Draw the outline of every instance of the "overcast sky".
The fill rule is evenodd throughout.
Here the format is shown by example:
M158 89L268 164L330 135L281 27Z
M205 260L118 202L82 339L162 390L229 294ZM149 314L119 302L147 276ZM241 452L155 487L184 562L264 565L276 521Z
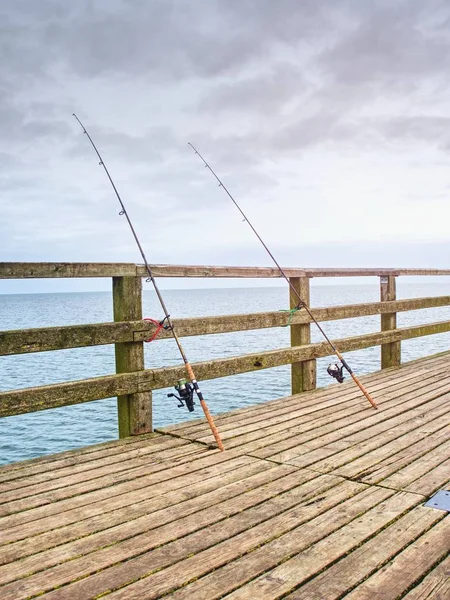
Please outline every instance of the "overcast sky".
M187 145L190 140L212 164L281 262L291 266L393 266L448 267L450 208L450 5L449 1L397 0L121 0L1 0L0 7L0 251L1 261L103 261L140 262L140 256L104 173L72 113L77 112L97 144L121 193L151 263L270 265L270 261L239 213ZM0 282L0 292L19 290L12 283Z

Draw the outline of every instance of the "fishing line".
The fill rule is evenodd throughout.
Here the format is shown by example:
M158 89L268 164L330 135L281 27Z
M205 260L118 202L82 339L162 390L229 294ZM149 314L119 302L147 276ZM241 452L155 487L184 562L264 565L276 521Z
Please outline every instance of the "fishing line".
M268 247L254 227L233 196L216 173L209 164L193 145L190 141L188 144L199 157L217 181L234 204L259 240L275 264L283 278L287 281L291 291L298 300L298 303L294 310L298 310L304 308L323 336L343 366L331 365L328 369L329 374L342 383L343 379L342 374L342 367L345 368L361 391L370 403L374 409L378 408L375 402L343 357L314 316L307 304L302 298Z
M73 115L80 125L84 133L88 138L99 159L99 165L103 167L106 174L116 195L121 207L119 214L125 216L133 235L145 265L148 276L148 281L151 281L164 313L165 317L161 323L166 322L165 329L170 330L177 345L185 366L190 384L180 379L176 388L185 401L190 411L194 410L192 399L194 391L195 391L214 437L220 450L224 452L224 447L217 429L201 392L193 370L187 358L181 343L175 330L165 303L137 235L124 204L108 170L98 150L91 137L82 123L74 112Z

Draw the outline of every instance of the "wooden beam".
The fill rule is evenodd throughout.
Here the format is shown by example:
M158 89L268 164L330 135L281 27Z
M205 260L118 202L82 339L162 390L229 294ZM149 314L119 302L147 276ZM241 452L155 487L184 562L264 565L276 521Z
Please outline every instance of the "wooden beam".
M120 438L152 432L152 401L151 390L140 392L135 392L117 395L118 411L119 435ZM118 321L142 319L142 280L138 277L113 277L113 286L114 319ZM140 372L145 370L143 342L122 342L115 344L116 373Z
M381 345L381 367L382 369L401 365L401 342L393 342L391 343ZM394 301L396 298L396 277L392 276L384 276L380 278L380 299L382 302L387 301ZM381 331L395 330L397 326L397 317L396 312L381 314Z
M154 329L154 325L146 321L129 321L57 327L13 330L0 332L0 356L100 345L122 342L142 341L150 336ZM278 327L286 325L288 318L287 313L277 311L263 313L241 314L179 319L173 319L178 335L182 337ZM435 297L348 305L313 309L313 313L318 322L413 310L450 305L450 296ZM291 322L292 326L311 323L311 319L303 310L294 314ZM161 331L157 340L171 337L170 332Z
M142 371L112 375L84 380L9 391L0 393L0 416L6 416L70 405L121 395L130 394L168 387L185 373L184 365L157 369L147 369ZM260 353L202 362L192 365L199 379L206 380L290 364L294 362L309 360L330 355L330 346L325 342L287 348ZM424 325L362 335L333 341L342 352L348 352L378 345L383 343L415 338L450 331L450 320Z
M0 262L0 279L59 278L92 278L120 276L136 276L137 265L132 263L28 263Z
M0 262L0 279L45 278L80 278L124 276L133 276L148 277L144 265L129 263L36 263ZM190 265L151 265L152 271L156 277L233 278L281 278L279 269L272 267L257 267ZM288 277L350 277L373 276L431 276L450 275L450 269L418 269L408 268L404 269L368 268L345 269L337 268L311 268L285 267L284 271Z
M292 363L291 368L291 378L292 394L296 394L305 391L315 389L316 385L316 360L312 360ZM309 322L304 324L294 324L290 326L291 334L291 346L301 346L311 344L311 327ZM310 302L310 285L308 277L291 278L290 283L303 301L309 306ZM299 303L298 297L293 292L290 287L290 309L295 308Z
M151 265L152 272L158 277L187 277L206 278L210 277L231 278L281 278L279 270L274 267L250 267L194 265ZM334 277L391 276L429 276L450 275L450 269L380 268L312 268L282 267L288 277ZM137 273L145 278L147 274L144 265L138 265Z

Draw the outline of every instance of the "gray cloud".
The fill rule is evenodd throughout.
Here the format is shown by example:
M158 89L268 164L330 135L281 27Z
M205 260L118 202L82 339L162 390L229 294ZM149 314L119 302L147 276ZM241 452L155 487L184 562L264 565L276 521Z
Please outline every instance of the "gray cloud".
M444 236L443 224L449 216L443 192L448 187L449 118L450 6L444 0L383 0L364 2L353 0L278 0L199 0L189 3L179 0L112 0L108 2L45 0L4 0L0 5L0 187L2 252L23 257L76 260L132 260L136 253L122 222L117 217L115 199L88 143L71 114L76 111L96 141L155 259L186 261L214 256L214 247L236 247L241 258L252 242L236 225L239 218L225 196L186 145L189 140L198 147L275 243L298 243L296 222L311 221L302 235L327 243L336 233L336 220L328 217L344 199L350 211L339 223L339 233L345 240L378 239L383 211L393 210L391 236L402 235L410 241L423 230L419 201L414 201L417 211L404 218L407 199L424 191L439 210L429 216L428 230L439 240ZM203 230L193 243L195 228Z
M437 75L443 77L450 61L449 53L450 39L446 26L449 22L449 4L442 0L434 0L426 3L407 0L395 2L365 3L361 11L354 11L355 23L351 32L321 56L320 61L324 69L332 79L339 82L357 86L369 82L378 82L384 87L391 86L395 89L409 91L422 85L424 81Z

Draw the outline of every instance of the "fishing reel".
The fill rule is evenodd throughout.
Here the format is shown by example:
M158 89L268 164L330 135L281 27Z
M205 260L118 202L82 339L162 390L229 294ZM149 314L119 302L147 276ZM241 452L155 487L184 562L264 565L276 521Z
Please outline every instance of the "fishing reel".
M330 364L327 369L327 373L332 377L336 379L339 383L343 383L344 379L343 370L344 369L343 365L339 365L336 363L334 364Z
M174 387L179 395L172 393L167 394L168 397L175 397L179 402L178 407L182 407L186 406L188 408L189 412L193 412L195 403L193 399L194 393L194 386L185 379L179 379L177 383Z

